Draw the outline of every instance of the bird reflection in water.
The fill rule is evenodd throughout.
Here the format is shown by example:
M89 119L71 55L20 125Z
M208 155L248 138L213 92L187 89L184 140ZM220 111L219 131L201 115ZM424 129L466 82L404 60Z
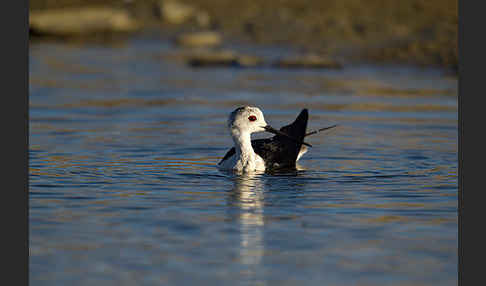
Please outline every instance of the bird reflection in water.
M241 273L243 278L254 285L264 285L264 281L260 279L258 274L264 253L264 237L263 233L264 221L264 185L261 180L263 173L257 172L250 172L234 177L234 186L230 197L232 205L238 208L236 220L239 222L240 238L239 255L238 259L242 267Z

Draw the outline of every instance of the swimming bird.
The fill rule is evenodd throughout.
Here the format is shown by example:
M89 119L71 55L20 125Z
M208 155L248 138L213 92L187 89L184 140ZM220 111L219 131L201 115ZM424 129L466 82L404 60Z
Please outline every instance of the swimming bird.
M335 127L336 125L324 128L308 133L306 133L308 118L308 109L303 109L293 123L285 126L278 131L266 123L262 112L258 107L244 106L236 109L230 114L227 124L234 142L234 147L232 147L218 164L220 169L232 170L248 172L249 171L263 171L271 169L292 168L296 168L296 163L308 149L306 146L313 146L303 141L304 137ZM276 135L270 138L251 140L251 133L267 131Z

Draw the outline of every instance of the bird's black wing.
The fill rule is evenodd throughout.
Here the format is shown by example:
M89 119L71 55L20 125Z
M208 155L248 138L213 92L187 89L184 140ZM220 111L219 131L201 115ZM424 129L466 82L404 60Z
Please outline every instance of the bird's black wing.
M226 160L235 154L235 152L236 152L234 147L232 147L225 155L222 160L218 163L218 165L222 163L222 162Z

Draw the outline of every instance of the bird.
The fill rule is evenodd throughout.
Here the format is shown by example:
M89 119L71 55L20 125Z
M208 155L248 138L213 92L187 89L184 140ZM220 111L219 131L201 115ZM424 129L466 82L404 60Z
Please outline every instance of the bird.
M252 106L243 106L235 109L229 116L227 122L227 126L234 142L234 146L226 154L218 164L218 167L223 170L231 170L244 172L273 170L282 169L295 169L297 161L308 151L308 148L313 146L303 141L305 137L316 133L336 127L337 125L330 126L306 133L308 118L308 109L304 108L292 123L277 130L266 123L263 113L258 107ZM251 140L251 134L265 131L275 134L272 138L268 138Z

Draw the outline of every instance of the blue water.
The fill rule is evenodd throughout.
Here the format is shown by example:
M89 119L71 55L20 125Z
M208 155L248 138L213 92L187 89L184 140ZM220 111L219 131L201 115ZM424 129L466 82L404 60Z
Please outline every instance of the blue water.
M341 70L284 70L266 67L242 69L228 68L193 69L181 62L175 47L159 39L137 38L118 46L35 43L30 46L29 226L29 280L34 285L457 285L458 220L457 215L458 183L457 174L457 80L438 70L399 66L347 66ZM308 131L338 123L335 129L309 137L306 141L314 146L299 160L299 171L287 173L242 175L218 171L216 164L233 144L225 127L228 114L237 107L246 104L260 106L269 124L278 128L293 121L302 108L309 108ZM262 138L272 135L263 133L253 137Z

